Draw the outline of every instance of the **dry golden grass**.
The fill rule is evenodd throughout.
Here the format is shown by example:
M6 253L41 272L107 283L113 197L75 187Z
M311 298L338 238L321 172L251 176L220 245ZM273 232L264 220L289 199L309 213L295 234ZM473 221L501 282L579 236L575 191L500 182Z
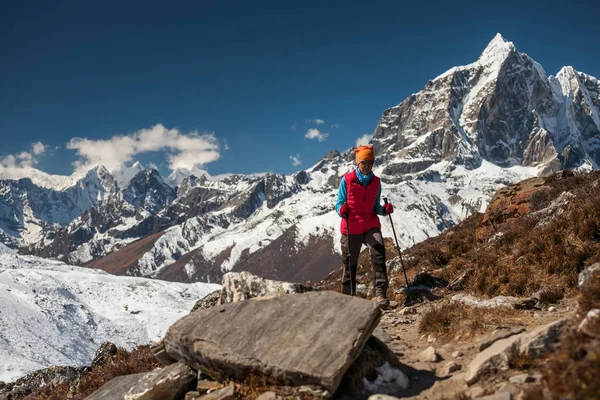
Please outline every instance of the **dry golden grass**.
M419 326L419 332L427 334L437 334L441 339L450 338L457 334L463 334L467 333L472 334L482 333L493 330L500 325L504 326L511 325L516 326L522 324L523 315L514 309L478 309L454 303L445 303L439 306L435 306L430 310L423 314Z
M535 192L530 198L532 211L544 209L563 191L568 191L574 195L565 202L560 211L550 215L528 214L515 221L498 226L496 236L489 240L478 242L475 237L475 231L481 219L481 215L473 216L449 231L415 246L407 251L407 267L414 269L436 270L443 268L439 275L449 281L468 268L473 268L474 272L464 288L489 297L500 295L528 296L541 289L552 287L562 287L568 290L576 287L578 273L586 266L600 260L600 183L600 173L595 172L582 176L563 175L567 178L550 178L547 189ZM544 301L555 301L561 296L553 291Z
M571 328L564 332L555 352L550 355L546 360L540 361L539 366L543 369L544 378L542 384L538 385L527 393L526 400L540 399L540 394L545 394L544 398L555 399L600 399L600 354L600 324L591 327L594 338L578 332L576 327L591 308L600 308L600 276L595 276L578 299L580 319L572 322Z

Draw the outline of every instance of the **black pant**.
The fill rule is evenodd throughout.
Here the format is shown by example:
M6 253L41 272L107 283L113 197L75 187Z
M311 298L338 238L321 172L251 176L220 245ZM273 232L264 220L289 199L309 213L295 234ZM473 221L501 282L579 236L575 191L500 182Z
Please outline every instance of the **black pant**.
M373 268L373 284L375 291L375 296L379 296L387 298L386 294L388 286L388 278L385 264L386 260L384 244L380 229L376 228L362 234L351 234L347 236L343 234L341 238L341 242L343 263L342 290L342 294L351 294L356 293L356 283L357 265L361 247L363 243L369 247L370 255ZM350 259L348 259L348 252L350 252Z

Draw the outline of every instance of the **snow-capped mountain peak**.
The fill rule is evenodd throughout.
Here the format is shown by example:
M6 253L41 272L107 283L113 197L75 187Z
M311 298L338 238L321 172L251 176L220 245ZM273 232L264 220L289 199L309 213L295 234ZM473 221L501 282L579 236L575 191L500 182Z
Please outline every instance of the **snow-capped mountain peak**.
M489 43L479 57L478 61L482 66L501 65L508 56L512 51L517 51L513 43L508 41L499 33L489 42Z
M191 168L193 169L179 168L173 170L171 174L165 179L165 183L174 188L181 185L182 183L187 177L192 176L199 178L205 177L208 180L213 180L213 177L206 171L196 167Z
M120 189L126 187L130 180L138 173L144 169L141 163L135 162L131 167L127 167L124 165L112 171L112 174L116 180Z

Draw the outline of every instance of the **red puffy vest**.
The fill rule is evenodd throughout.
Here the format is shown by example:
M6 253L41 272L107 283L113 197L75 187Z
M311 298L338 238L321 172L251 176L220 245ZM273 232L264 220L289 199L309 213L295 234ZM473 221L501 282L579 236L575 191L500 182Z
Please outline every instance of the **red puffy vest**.
M375 205L380 186L380 179L373 174L369 183L366 187L361 183L356 175L355 170L344 175L347 192L347 203L350 209L348 220L350 234L362 234L374 228L381 228L380 220L375 212ZM341 234L347 234L346 219L342 218L341 225Z

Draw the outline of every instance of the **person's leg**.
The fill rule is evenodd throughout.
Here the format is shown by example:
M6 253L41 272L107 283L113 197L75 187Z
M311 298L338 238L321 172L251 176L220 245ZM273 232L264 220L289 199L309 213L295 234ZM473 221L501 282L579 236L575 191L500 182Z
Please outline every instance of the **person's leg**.
M357 266L361 245L362 247L362 235L349 235L350 243L348 243L348 239L346 235L342 235L341 240L341 244L343 264L342 287L342 293L350 295L352 292L356 293L356 282ZM348 252L350 252L350 259L348 259ZM351 270L353 274L349 274ZM351 277L354 278L351 282Z
M380 229L373 229L365 234L364 241L369 247L370 255L373 268L373 281L375 296L381 297L387 299L388 279L386 265L386 259L384 241Z

